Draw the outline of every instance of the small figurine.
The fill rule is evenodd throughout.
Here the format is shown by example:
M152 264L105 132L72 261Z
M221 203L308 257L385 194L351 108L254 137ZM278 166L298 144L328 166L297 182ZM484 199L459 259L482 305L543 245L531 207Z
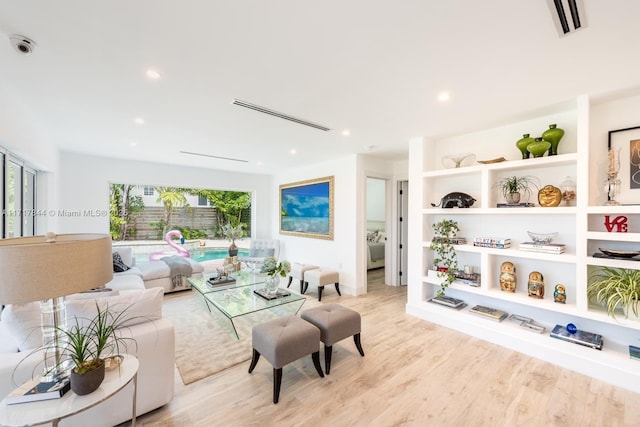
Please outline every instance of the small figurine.
M538 191L538 200L541 207L555 207L559 205L562 200L562 193L560 189L551 185L547 185Z
M514 264L508 261L502 263L501 267L500 280L500 287L502 291L515 292L517 279L516 276L516 268Z
M566 294L564 285L560 284L555 285L554 295L554 302L561 303L566 303Z
M529 274L528 289L528 295L534 297L543 299L544 295L544 287L543 276L540 272L534 271Z

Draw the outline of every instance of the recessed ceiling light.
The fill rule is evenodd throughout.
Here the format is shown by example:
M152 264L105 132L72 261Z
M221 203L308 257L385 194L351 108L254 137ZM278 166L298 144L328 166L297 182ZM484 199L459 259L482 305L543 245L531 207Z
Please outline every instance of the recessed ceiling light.
M342 131L342 135L344 136L348 136L350 135L350 131L347 129L346 129Z
M130 141L130 145L131 147L135 147L137 146L137 142L132 141L131 143Z
M263 164L263 162L262 161L258 161L257 164L258 166L262 166Z
M146 72L146 76L151 79L154 80L156 80L160 78L161 77L159 72L157 70L151 69L147 69Z
M136 124L140 124L141 125L145 123L144 119L140 117L139 117L134 120Z
M295 149L291 149L290 152L291 155L295 155L296 154L296 150Z
M438 95L438 100L442 102L448 101L450 98L450 94L447 92L443 92Z

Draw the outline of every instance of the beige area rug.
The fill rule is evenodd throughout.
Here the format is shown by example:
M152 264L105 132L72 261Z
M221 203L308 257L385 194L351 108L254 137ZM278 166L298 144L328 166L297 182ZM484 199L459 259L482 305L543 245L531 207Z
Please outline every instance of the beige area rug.
M255 314L239 317L234 320L240 339L236 339L231 328L231 323L214 308L209 312L202 296L196 290L173 293L166 295L163 306L163 316L169 318L173 323L175 328L176 350L176 364L184 384L186 385L246 361L248 367L252 355L251 338L251 326L274 317L287 315L291 307L283 308L279 310L264 310ZM317 304L313 297L308 297L301 310L307 309Z

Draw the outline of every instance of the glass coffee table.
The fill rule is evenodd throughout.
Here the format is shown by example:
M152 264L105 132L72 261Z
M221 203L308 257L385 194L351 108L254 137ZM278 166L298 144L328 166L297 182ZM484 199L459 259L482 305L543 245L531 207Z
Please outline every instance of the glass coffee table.
M295 315L305 302L305 297L296 293L280 289L281 292L289 293L270 300L257 295L254 291L264 288L264 276L256 275L234 275L236 282L211 286L206 281L213 276L205 272L201 278L189 278L188 281L195 290L202 294L210 312L221 321L222 326L230 326L230 331L239 340L239 326L249 327L253 324L278 316ZM216 310L211 310L212 305Z

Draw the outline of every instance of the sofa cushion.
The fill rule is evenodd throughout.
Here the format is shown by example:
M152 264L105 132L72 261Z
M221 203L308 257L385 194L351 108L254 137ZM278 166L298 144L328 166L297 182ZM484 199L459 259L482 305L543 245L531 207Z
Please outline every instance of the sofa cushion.
M147 263L142 263L137 267L141 270L143 280L147 281L170 276L170 269L168 265L163 261L159 260L160 261L151 261Z
M33 302L24 304L13 304L5 306L2 315L2 324L10 333L13 337L14 343L10 345L16 345L19 351L23 351L37 348L42 345L40 306L40 302Z
M19 351L18 345L6 322L0 321L0 354L15 353Z
M97 315L96 302L101 310L109 309L115 313L125 312L123 326L131 326L136 324L154 320L162 317L163 288L150 288L152 289L123 291L117 296L93 299L73 300L67 302L67 321L69 326L75 324L76 317L80 325L84 325Z
M112 253L113 261L113 271L117 273L123 272L129 270L129 266L125 264L120 254L117 251Z

